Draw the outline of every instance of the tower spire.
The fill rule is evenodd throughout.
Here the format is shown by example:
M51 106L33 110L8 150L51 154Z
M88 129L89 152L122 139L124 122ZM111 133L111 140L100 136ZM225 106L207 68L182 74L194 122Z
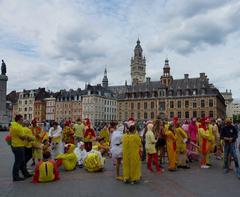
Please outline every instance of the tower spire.
M134 49L134 55L131 59L131 63L130 68L131 66L131 72L132 84L134 85L138 83L141 83L145 81L146 69L146 60L144 56L143 55L143 51L141 46L140 43L139 36L137 42L137 44Z
M102 81L102 85L105 89L106 88L108 87L108 83L107 70L106 65L104 71L104 76Z

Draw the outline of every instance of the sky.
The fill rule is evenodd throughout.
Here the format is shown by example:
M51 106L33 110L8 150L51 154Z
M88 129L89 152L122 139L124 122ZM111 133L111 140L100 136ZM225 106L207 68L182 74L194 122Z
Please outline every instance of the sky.
M139 36L147 64L146 73L153 80L159 80L161 76L165 58L169 59L172 74L174 79L183 78L185 73L189 73L189 77L198 77L200 72L205 72L213 84L221 91L231 88L234 98L240 98L240 4L239 0L101 0L4 0L0 0L0 58L4 59L7 65L8 85L8 92L15 90L20 91L24 89L30 89L42 87L55 91L62 89L71 89L84 88L86 83L94 84L101 83L105 67L107 67L109 84L114 85L124 84L126 79L131 84L130 71L130 62L136 42Z

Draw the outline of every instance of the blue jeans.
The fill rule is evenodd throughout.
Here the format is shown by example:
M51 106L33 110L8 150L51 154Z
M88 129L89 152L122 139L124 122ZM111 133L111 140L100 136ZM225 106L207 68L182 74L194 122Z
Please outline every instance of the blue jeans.
M229 168L229 164L228 163L230 154L233 158L235 163L235 167L237 168L239 167L237 153L236 148L236 144L234 143L225 143L224 148L224 168L227 169Z

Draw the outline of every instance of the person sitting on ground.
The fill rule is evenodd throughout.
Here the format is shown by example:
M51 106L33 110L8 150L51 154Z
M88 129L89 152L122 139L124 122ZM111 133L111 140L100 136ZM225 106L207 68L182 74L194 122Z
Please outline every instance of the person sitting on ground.
M107 142L106 142L104 137L100 137L98 140L97 147L98 147L98 151L100 151L102 155L107 154L108 154L109 150L109 146Z
M87 154L85 158L84 159L83 164L85 168L88 172L98 172L103 170L105 161L105 158L103 158L100 152L95 150L91 150L90 152L87 152Z
M74 149L74 153L76 154L77 158L77 164L79 167L80 168L84 167L83 166L83 160L85 157L87 153L85 149L84 148L84 142L80 142L76 145L78 146Z
M77 157L74 152L75 146L74 144L66 144L64 150L65 148L64 152L65 152L64 154L60 154L56 157L58 166L61 166L59 165L63 164L65 170L67 171L71 171L75 169L77 162Z
M39 183L55 181L59 180L59 171L57 165L54 160L50 160L51 155L50 152L45 152L43 155L43 161L38 162L37 166L36 166L34 175L32 181L32 183Z

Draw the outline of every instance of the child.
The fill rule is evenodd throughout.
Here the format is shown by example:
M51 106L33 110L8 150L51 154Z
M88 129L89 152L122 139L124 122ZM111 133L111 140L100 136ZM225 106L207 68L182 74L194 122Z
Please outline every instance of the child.
M59 172L56 164L54 160L49 160L51 156L50 152L45 152L43 155L43 161L38 162L37 167L36 165L35 171L32 182L35 183L45 182L49 182L59 180Z
M80 142L76 145L78 146L74 149L74 153L76 154L77 158L77 164L79 167L80 168L84 167L83 166L83 161L87 153L85 149L84 148L84 142Z

